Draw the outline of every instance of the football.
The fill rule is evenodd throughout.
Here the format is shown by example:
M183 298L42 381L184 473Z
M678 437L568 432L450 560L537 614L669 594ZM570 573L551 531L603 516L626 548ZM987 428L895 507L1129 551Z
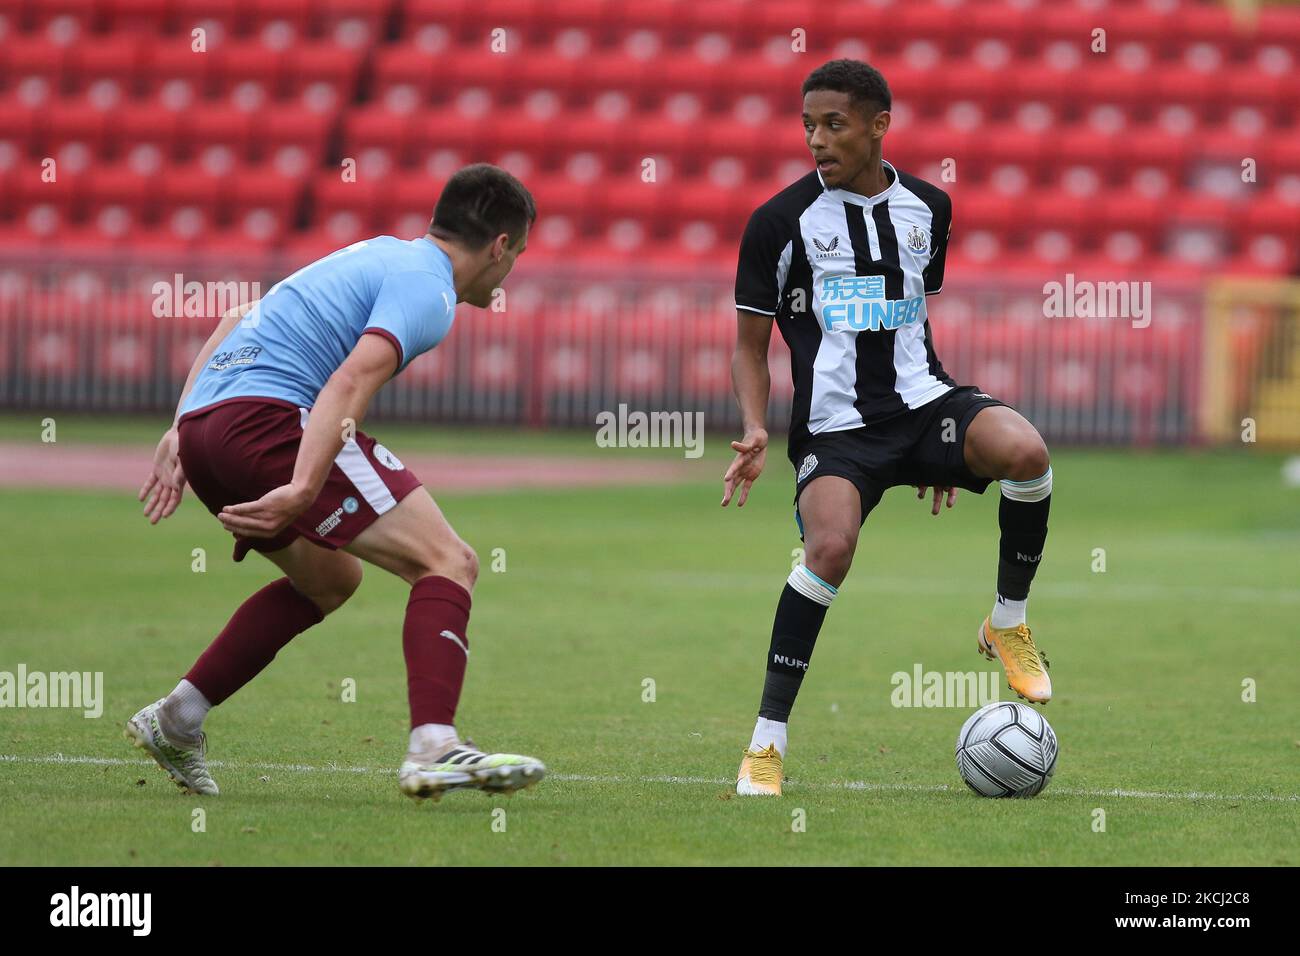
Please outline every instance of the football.
M1025 704L1017 702L993 702L977 710L963 724L956 741L956 761L959 772L969 787L981 796L1027 798L1037 795L1046 787L1054 772L1058 751L1058 744L1054 731L1040 712Z

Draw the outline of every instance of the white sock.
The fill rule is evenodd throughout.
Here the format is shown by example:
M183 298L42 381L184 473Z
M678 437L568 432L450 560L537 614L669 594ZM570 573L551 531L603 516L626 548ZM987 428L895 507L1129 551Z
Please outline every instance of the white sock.
M408 749L412 753L440 756L459 745L460 741L453 725L427 723L411 729Z
M1027 599L1018 601L1008 600L998 594L990 616L991 627L1002 628L1014 627L1026 622L1026 615Z
M769 744L774 744L779 755L784 759L787 747L787 726L785 722L774 721L759 717L754 730L749 749L755 752L765 750Z
M1048 469L1042 476L1024 481L1015 481L1008 479L1002 479L999 483L1002 496L1013 501L1028 502L1041 501L1052 493L1053 483L1053 474L1050 465Z
M830 585L818 577L805 566L801 564L793 569L787 580L788 584L796 591L813 601L828 608L838 592L836 587Z
M164 736L182 738L172 742L181 743L197 740L202 730L203 723L212 706L200 690L186 679L182 679L167 698L161 710L160 727L165 720L166 725L163 729Z

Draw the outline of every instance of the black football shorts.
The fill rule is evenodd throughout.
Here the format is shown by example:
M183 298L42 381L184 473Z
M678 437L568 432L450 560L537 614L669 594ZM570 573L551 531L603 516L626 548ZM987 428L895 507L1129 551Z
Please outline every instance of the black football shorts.
M803 525L798 513L798 498L808 483L825 475L844 477L856 486L861 497L863 521L880 500L885 490L894 486L957 487L981 494L992 480L974 475L965 464L963 451L966 431L975 414L983 408L1006 404L971 386L958 386L930 403L874 425L814 435L789 451L796 472L795 515L802 537Z

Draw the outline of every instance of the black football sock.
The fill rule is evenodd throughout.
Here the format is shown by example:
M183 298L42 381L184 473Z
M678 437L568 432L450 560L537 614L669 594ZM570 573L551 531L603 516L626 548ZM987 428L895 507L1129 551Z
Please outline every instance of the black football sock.
M810 661L813 649L828 608L838 590L819 579L801 564L793 570L778 602L768 656L766 676L759 714L761 718L786 723Z
M1052 472L1050 467L1042 477L1022 482L1000 481L1002 498L999 507L1000 542L997 581L997 594L1004 602L1022 602L1027 600L1031 583L1040 564L1047 535L1052 486Z

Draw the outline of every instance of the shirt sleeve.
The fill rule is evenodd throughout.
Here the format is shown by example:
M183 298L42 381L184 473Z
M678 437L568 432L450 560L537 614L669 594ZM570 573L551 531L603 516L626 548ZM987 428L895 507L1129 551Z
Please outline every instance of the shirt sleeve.
M790 238L784 235L779 220L761 206L751 217L742 237L739 253L735 289L735 303L737 308L767 315L775 315L778 309L781 293L789 263L788 247L792 244Z
M939 214L932 223L931 237L932 251L930 261L923 270L924 290L926 295L937 294L943 286L946 254L950 239L952 206L950 197L944 194L944 204Z
M399 353L399 373L416 357L438 345L450 331L455 315L455 296L444 279L430 272L408 271L388 274L382 282L363 333L379 333L392 343Z

